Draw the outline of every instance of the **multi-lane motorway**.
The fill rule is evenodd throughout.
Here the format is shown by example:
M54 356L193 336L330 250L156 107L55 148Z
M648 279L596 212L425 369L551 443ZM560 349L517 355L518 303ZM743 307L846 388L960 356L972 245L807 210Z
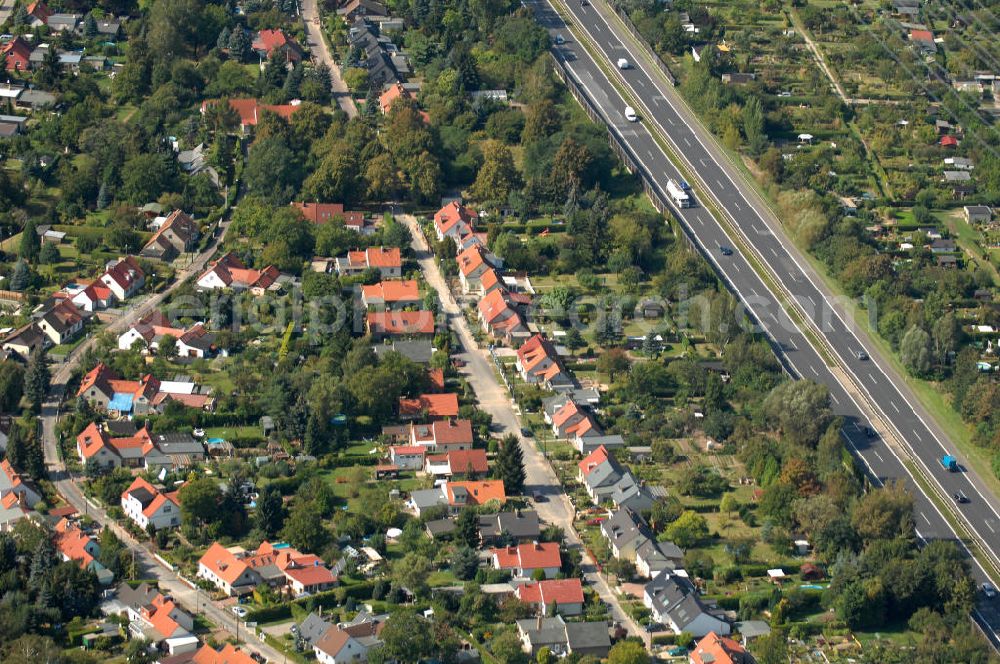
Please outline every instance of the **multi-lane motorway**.
M668 178L682 178L653 133L666 137L691 171L697 173L696 197L711 197L724 212L746 248L750 248L811 321L837 359L839 367L829 367L752 266L744 252L715 217L703 205L675 210L681 223L743 303L747 312L771 338L791 373L828 386L834 411L845 419L844 435L876 483L903 478L914 491L916 529L921 539L957 539L953 529L933 501L921 492L900 456L908 456L882 439L866 435L866 426L882 429L887 425L911 452L914 461L948 499L960 491L971 499L956 508L994 558L1000 550L1000 517L990 493L972 471L945 472L938 461L944 453L956 454L921 409L912 407L913 396L898 389L899 378L885 373L875 353L832 304L832 298L799 255L785 247L777 221L753 195L743 193L742 184L690 120L670 86L607 8L572 0L564 7L572 15L572 32L548 0L524 0L557 43L553 52L632 157L632 161L665 201L669 199L665 187ZM996 645L1000 645L1000 611L984 599L973 616ZM972 564L978 582L987 581L991 576L974 558ZM637 108L640 122L629 122L623 113L627 104ZM633 65L621 71L615 64L622 57ZM577 37L588 40L589 49L577 42ZM877 415L875 423L867 414L872 408ZM737 248L728 256L721 247Z

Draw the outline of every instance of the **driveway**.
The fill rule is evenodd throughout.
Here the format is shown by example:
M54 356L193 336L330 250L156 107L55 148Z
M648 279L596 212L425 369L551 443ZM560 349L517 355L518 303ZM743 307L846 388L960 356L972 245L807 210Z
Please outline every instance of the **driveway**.
M649 646L649 637L621 607L617 596L597 570L595 563L587 553L573 526L574 507L564 492L551 466L539 450L520 435L521 426L508 392L496 379L492 362L485 351L478 347L464 315L456 302L420 229L417 220L411 215L400 215L399 219L409 228L412 239L411 244L427 283L437 291L441 305L441 311L459 340L462 349L454 354L466 363L460 371L475 391L480 408L492 416L495 430L502 435L512 433L517 436L523 450L527 478L524 491L526 495L543 494L547 500L534 506L543 522L562 527L569 548L578 549L582 555L582 566L586 580L610 608L610 615L633 635L638 636Z
M357 108L349 91L342 77L340 69L332 56L322 33L321 26L322 18L317 5L317 0L301 0L301 15L306 28L309 40L309 44L315 59L329 66L331 76L333 97L344 112L351 118L358 116Z

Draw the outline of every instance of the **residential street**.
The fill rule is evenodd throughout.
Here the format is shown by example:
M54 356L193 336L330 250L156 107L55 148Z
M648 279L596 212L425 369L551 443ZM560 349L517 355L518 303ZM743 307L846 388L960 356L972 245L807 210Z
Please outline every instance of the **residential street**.
M485 351L478 347L462 311L452 295L415 218L411 215L399 215L399 219L410 229L412 240L411 244L427 283L438 292L442 311L463 347L452 354L466 362L461 371L475 391L480 408L492 415L495 430L502 435L512 433L518 436L523 450L527 476L525 495L543 494L547 500L536 504L536 509L542 521L563 528L569 547L581 550L586 579L609 606L612 618L623 625L631 634L641 637L649 647L649 637L622 608L607 582L597 571L596 565L584 548L573 526L575 510L564 492L554 471L538 449L520 436L521 426L507 391L497 380L492 363Z
M357 109L346 85L342 78L340 70L330 52L321 30L321 16L318 9L317 0L301 0L301 13L308 35L309 45L314 55L330 69L334 99L343 111L350 117L356 117L358 113Z
M44 453L49 476L60 495L80 512L111 529L135 554L137 563L142 571L141 577L156 579L161 591L170 595L190 613L203 615L217 626L234 634L239 630L235 616L219 608L198 591L194 590L180 579L179 575L156 560L150 551L108 517L105 511L87 502L80 489L67 471L66 466L59 454L56 434L59 409L69 380L73 371L88 348L92 346L96 338L92 336L80 344L54 372L49 397L42 406L41 419ZM228 220L220 223L218 240L212 243L187 266L179 271L174 282L163 291L144 299L107 327L104 331L119 332L159 306L180 284L203 270L219 245L224 240L229 224ZM257 652L272 661L281 661L284 657L274 649L251 637L244 648L252 652Z

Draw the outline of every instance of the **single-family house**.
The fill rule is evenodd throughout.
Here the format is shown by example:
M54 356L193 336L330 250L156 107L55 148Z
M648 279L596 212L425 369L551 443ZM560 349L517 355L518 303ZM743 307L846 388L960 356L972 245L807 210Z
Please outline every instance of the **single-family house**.
M368 334L376 340L388 337L408 337L433 336L436 328L435 314L428 310L419 310L417 311L389 311L367 312L365 318L365 327Z
M424 470L429 475L437 477L470 476L484 476L488 471L488 464L486 451L482 449L453 449L443 454L431 455L426 456Z
M361 286L361 297L363 305L367 307L394 309L400 309L416 306L420 304L419 286L416 280L393 280L389 281L381 281L376 284Z
M37 326L53 345L63 344L73 340L83 330L84 322L84 317L70 300L59 300L42 313L37 322Z
M590 655L598 659L606 658L611 648L610 636L607 621L591 622L565 622L562 616L546 617L539 615L538 617L518 620L516 622L523 650L534 658L542 648L546 648L553 654L559 657L574 654L581 656Z
M508 547L491 549L490 556L494 569L509 571L514 577L532 578L537 570L543 570L546 579L555 579L562 565L559 543L555 542L533 542Z
M687 632L699 639L712 632L726 636L732 631L729 623L714 613L710 609L700 598L697 590L692 582L685 576L664 569L644 586L643 603L651 612L653 619L668 627L676 634Z
M0 499L13 495L17 497L18 502L29 508L33 508L41 499L41 494L29 479L22 477L13 467L8 459L4 459L0 464Z
M37 0L27 5L26 10L27 14L28 26L33 29L46 25L47 21L53 14L52 10L41 0Z
M262 64L269 59L276 53L280 54L288 65L293 65L301 61L304 53L295 41L287 37L281 29L266 29L258 31L252 43L252 48L261 60Z
M182 661L177 664L259 664L250 654L227 642L219 651L209 645L204 645L195 652L188 661ZM174 664L174 662L161 659L156 664Z
M108 585L112 582L114 577L113 573L102 565L97 559L100 554L100 546L98 541L82 530L76 522L63 517L54 525L54 538L53 543L62 560L67 562L74 561L78 563L82 569L89 570L95 573L101 585Z
M521 377L526 383L543 386L548 389L559 390L568 389L575 386L575 382L571 374L565 369L553 343L540 333L533 336L517 349L517 359L515 365Z
M496 276L494 268L487 259L486 251L481 245L474 245L459 253L456 258L459 270L459 278L463 293L481 295L485 294L482 280L485 274L492 272Z
M368 652L382 643L379 636L385 623L383 617L377 617L364 612L349 623L333 625L326 630L324 634L313 641L313 652L317 660L322 664L347 664L367 661Z
M964 206L963 211L966 221L971 224L987 224L992 222L992 208L982 205L974 205L972 206Z
M537 512L533 511L514 510L514 511L480 515L479 520L480 539L483 545L497 545L504 542L511 542L522 543L538 541L541 535L541 527Z
M47 19L46 24L51 32L73 32L81 24L82 16L78 14L72 14L61 13L57 14L53 14Z
M347 211L342 203L323 203L293 202L291 205L298 209L306 220L318 225L332 222L340 219L346 228L360 232L367 230L364 211Z
M78 308L88 312L93 312L109 308L115 305L118 300L111 288L104 283L101 279L97 279L81 290L73 295L70 299Z
M200 227L189 215L180 210L174 210L162 223L140 252L141 257L159 260L166 262L173 261L179 254L192 252L197 246L197 242L200 238Z
M411 423L409 429L409 445L418 446L430 452L448 452L458 450L468 450L472 449L474 437L471 420L465 419L458 419L450 417L445 419L439 419L426 424Z
M121 494L121 506L127 517L143 530L150 526L155 530L179 526L181 522L180 507L176 492L166 493L159 490L141 477L136 477L132 484Z
M728 637L719 635L714 632L708 632L694 647L689 656L689 664L751 664L755 661L745 648L738 642Z
M98 409L138 415L147 414L152 409L154 397L160 389L160 381L151 375L145 375L137 381L121 380L116 373L103 363L99 363L92 370L85 374L76 395L85 399Z
M494 501L502 505L506 502L506 495L503 482L499 480L489 480L487 481L447 481L442 486L429 489L412 491L407 502L407 507L419 517L425 510L436 507L445 507L452 514L456 513L469 506L482 506Z
M30 323L13 331L3 339L2 350L15 354L22 361L26 363L35 352L39 352L49 345L48 337L42 332L36 323Z
M359 275L369 269L377 269L382 279L400 278L402 263L401 254L398 248L370 247L362 251L350 251L346 256L336 258L335 267L337 273L342 276Z
M550 579L518 585L513 594L523 603L535 606L537 614L547 616L557 614L568 616L580 615L583 611L584 596L582 584L579 578L560 579Z
M494 337L513 343L514 340L526 337L529 333L523 312L524 307L530 303L530 299L523 295L510 293L506 288L500 287L492 290L481 299L477 305L478 318L483 330Z
M459 409L457 393L444 393L442 394L422 394L415 398L399 397L399 419L410 420L421 419L438 420L450 418L457 418Z
M446 237L450 237L457 242L462 238L473 233L475 225L479 218L478 212L471 208L464 205L457 201L452 201L437 211L434 216L434 223L435 231L438 241L442 241Z
M198 576L211 582L231 597L252 592L256 584L265 583L280 589L286 589L294 596L326 590L337 584L337 577L321 558L312 554L304 554L286 545L277 546L265 541L253 552L246 551L240 547L225 547L215 541L199 561Z
M170 654L175 656L195 652L198 648L198 640L192 634L194 627L194 618L181 608L171 597L163 595L154 587L145 582L134 588L123 582L119 587L117 595L118 603L122 605L129 620L129 633L132 638L144 639L161 646Z
M429 341L423 340L410 340L399 339L389 342L372 345L377 357L384 357L386 353L396 352L410 360L419 364L429 364L435 350L433 346Z
M288 121L299 108L298 104L269 105L260 103L257 99L249 98L229 98L228 103L231 108L236 111L240 118L241 131L246 133L256 126L264 111L273 113ZM200 111L203 115L211 106L221 102L220 100L206 100L201 103Z
M197 280L197 285L201 288L208 290L220 289L249 290L256 295L260 295L276 286L280 273L276 267L268 266L260 270L247 268L237 256L230 252L213 262L209 267Z
M341 16L346 23L350 24L354 23L357 19L364 17L384 17L388 15L386 8L384 4L375 0L347 0L336 10L338 15Z
M144 284L145 274L134 257L128 256L110 264L100 278L101 282L114 294L118 301L125 301L137 293Z
M399 82L395 82L385 87L379 98L379 105L383 115L387 114L395 102L400 99L410 100L414 99L412 93L408 90Z
M25 40L22 36L17 36L0 47L0 56L5 58L5 67L8 72L27 72L30 68L30 56L33 49L29 42Z
M390 458L391 463L401 470L410 470L414 471L423 469L424 461L427 448L419 445L396 445L389 448Z

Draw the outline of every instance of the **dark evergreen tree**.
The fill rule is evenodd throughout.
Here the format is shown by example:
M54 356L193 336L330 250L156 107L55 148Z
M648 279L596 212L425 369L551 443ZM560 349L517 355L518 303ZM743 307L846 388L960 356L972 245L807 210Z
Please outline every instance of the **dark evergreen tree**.
M477 513L472 509L466 509L461 511L456 521L455 540L471 547L477 548L480 544L479 522Z
M98 28L96 20L92 14L88 13L84 21L84 27L83 31L84 35L87 39L92 39L98 35Z
M36 230L36 222L29 220L24 226L20 240L19 249L19 257L26 262L32 263L37 260L40 250L40 239Z
M26 261L20 258L15 264L10 279L10 288L18 292L26 290L31 285L31 272Z
M50 383L50 374L45 355L42 351L37 351L31 355L25 376L25 394L35 412L39 411L49 389Z
M504 482L505 492L509 495L518 495L522 493L526 476L524 465L523 452L517 437L509 433L501 442L496 464L496 474Z
M256 515L256 526L269 537L275 537L283 527L285 518L285 511L280 491L272 485L267 485L261 490L257 500Z

